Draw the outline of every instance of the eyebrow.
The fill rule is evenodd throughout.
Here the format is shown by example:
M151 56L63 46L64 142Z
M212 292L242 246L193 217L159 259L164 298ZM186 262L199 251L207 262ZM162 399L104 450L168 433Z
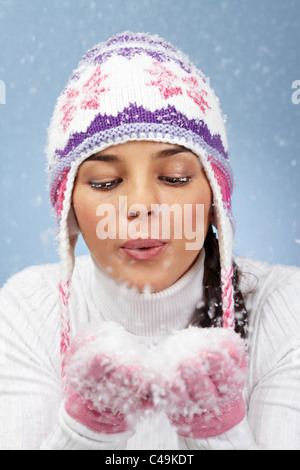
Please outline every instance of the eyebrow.
M119 162L121 161L117 156L113 155L92 155L92 156L86 159L85 161L94 161L111 162Z
M184 147L180 146L180 147L169 148L161 151L156 154L155 157L156 161L158 159L165 158L176 155L182 153L192 153L192 151Z
M172 156L182 153L193 153L192 151L184 147L180 146L180 147L169 148L161 151L156 154L154 154L154 159L156 160L169 157ZM91 161L112 162L121 162L121 160L118 156L109 154L99 155L95 154L85 160L87 161Z

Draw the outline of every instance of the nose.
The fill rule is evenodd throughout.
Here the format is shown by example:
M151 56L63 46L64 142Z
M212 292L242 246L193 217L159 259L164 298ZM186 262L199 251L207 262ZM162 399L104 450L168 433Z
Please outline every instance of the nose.
M131 207L131 211L128 212L128 217L127 215L128 220L132 220L138 217L138 218L142 218L151 216L152 212L151 210L145 210L145 206L144 206L138 205L137 209L136 211L132 210L132 207L136 208L136 205L132 206L129 207Z
M133 218L139 216L150 216L153 212L153 206L159 204L159 195L154 183L145 178L146 179L139 179L139 181L135 180L130 186L127 191L128 218Z

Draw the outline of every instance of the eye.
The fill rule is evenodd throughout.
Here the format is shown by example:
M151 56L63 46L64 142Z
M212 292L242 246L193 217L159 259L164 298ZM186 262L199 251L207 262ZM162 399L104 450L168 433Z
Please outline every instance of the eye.
M191 177L187 176L189 177L160 177L159 179L166 182L168 184L174 186L180 186L188 183L191 181Z
M116 180L104 182L92 182L90 183L90 187L97 190L106 191L110 190L117 186L122 180L120 179L116 179Z

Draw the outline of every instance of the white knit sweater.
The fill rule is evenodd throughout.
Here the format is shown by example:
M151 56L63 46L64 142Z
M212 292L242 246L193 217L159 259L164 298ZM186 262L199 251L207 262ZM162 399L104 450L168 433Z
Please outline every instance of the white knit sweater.
M243 273L241 290L248 293L246 304L250 319L249 341L250 347L248 382L245 397L247 408L247 416L238 426L218 437L201 440L179 438L163 415L155 415L140 422L135 434L100 435L87 429L66 415L62 406L60 345L60 308L58 296L59 265L55 264L28 268L11 278L2 289L0 295L0 450L23 449L138 449L242 450L259 449L269 449L300 450L300 270L294 267L272 266L248 259L237 258L236 261ZM73 279L70 308L72 334L86 323L110 320L121 324L130 332L138 336L145 342L160 341L174 330L186 327L195 306L201 304L201 286L203 275L203 253L198 261L186 275L165 291L147 296L120 288L103 273L97 269L89 256L77 258Z

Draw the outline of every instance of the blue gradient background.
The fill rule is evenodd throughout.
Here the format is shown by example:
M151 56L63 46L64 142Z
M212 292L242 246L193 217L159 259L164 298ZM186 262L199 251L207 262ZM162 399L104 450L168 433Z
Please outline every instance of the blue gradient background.
M237 224L234 250L236 254L249 256L273 263L300 265L300 105L292 104L292 83L300 78L300 0L279 0L45 0L0 0L0 79L6 84L6 104L0 104L0 286L12 274L28 266L58 261L55 241L55 224L51 214L46 187L45 161L44 150L49 122L56 99L84 53L95 44L127 29L158 34L183 49L211 80L211 84L220 100L224 114L228 117L227 125L232 165L236 179L233 207ZM87 253L82 240L77 247L77 254Z

